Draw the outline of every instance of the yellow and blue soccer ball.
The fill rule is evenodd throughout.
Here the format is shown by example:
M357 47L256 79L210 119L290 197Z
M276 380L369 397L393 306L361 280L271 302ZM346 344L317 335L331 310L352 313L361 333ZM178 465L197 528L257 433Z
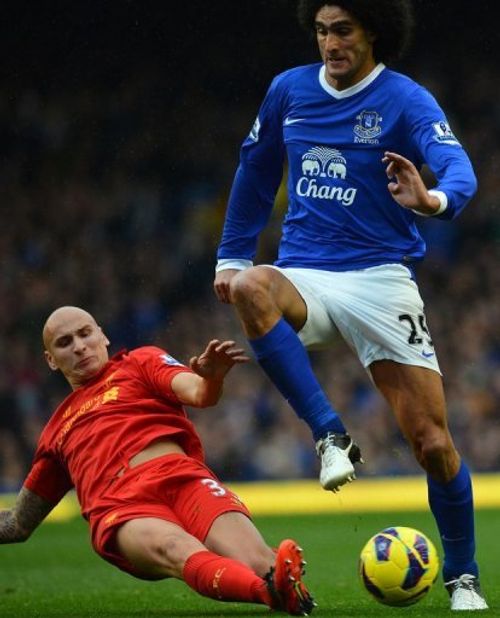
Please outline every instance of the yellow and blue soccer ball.
M405 606L415 603L424 597L428 592L437 578L439 570L439 558L435 547L428 537L420 531L409 527L397 526L384 529L370 538L361 551L359 563L359 572L361 580L366 590L379 602L393 606Z

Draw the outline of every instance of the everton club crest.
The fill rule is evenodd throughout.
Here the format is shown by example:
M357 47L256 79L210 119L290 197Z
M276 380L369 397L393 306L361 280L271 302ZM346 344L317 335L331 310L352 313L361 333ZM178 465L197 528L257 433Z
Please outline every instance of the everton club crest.
M378 144L378 137L382 130L380 124L383 119L376 111L371 111L363 110L356 118L358 122L353 129L355 135L354 139L355 143L363 143Z

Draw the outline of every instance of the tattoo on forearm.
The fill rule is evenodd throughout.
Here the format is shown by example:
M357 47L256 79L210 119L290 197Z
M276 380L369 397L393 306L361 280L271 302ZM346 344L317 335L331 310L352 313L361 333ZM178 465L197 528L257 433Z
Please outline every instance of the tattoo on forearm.
M55 506L25 488L23 488L18 495L15 506L9 510L0 512L0 543L11 543L23 541L28 538L31 533L43 520Z
M0 543L8 543L15 542L20 539L18 537L18 527L12 510L7 511L0 511Z

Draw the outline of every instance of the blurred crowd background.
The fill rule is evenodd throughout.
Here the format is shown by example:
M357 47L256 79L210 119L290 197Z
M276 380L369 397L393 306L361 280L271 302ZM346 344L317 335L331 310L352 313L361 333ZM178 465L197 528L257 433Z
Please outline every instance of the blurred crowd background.
M63 303L82 306L94 314L112 342L112 351L151 343L162 346L183 363L202 350L209 338L234 338L248 349L231 307L217 303L212 290L216 249L240 143L249 130L271 77L281 70L317 59L315 46L296 25L293 0L192 1L174 10L174 3L150 1L6 1L3 5L0 36L2 54L0 112L0 492L18 489L29 467L38 435L54 408L69 391L64 381L44 364L40 332L50 311ZM500 130L499 77L495 59L493 6L483 0L470 21L470 4L462 1L417 1L418 26L412 49L397 67L428 87L446 110L452 127L473 159L480 191L457 222L421 221L429 252L417 274L447 389L450 423L459 448L474 472L500 470ZM189 411L202 436L209 464L225 481L315 477L319 470L310 434L254 362L234 369L227 382L224 397L216 408ZM364 452L363 476L419 472L386 404L374 390L354 355L340 342L334 349L312 355L319 377ZM273 219L259 246L259 260L272 261L285 203L285 193L280 190Z

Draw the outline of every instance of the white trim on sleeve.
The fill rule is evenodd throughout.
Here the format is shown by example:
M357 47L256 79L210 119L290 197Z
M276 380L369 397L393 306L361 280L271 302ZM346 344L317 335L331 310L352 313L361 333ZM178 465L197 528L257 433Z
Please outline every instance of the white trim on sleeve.
M251 260L232 258L227 259L222 259L218 260L215 270L216 274L221 271L230 269L239 270L244 270L253 266L253 262Z
M436 197L440 200L440 205L437 211L429 215L430 214L423 213L416 210L413 210L414 213L420 216L427 217L433 217L438 215L442 213L447 209L448 205L448 200L447 196L444 192L439 190L432 189L428 191L428 194Z

